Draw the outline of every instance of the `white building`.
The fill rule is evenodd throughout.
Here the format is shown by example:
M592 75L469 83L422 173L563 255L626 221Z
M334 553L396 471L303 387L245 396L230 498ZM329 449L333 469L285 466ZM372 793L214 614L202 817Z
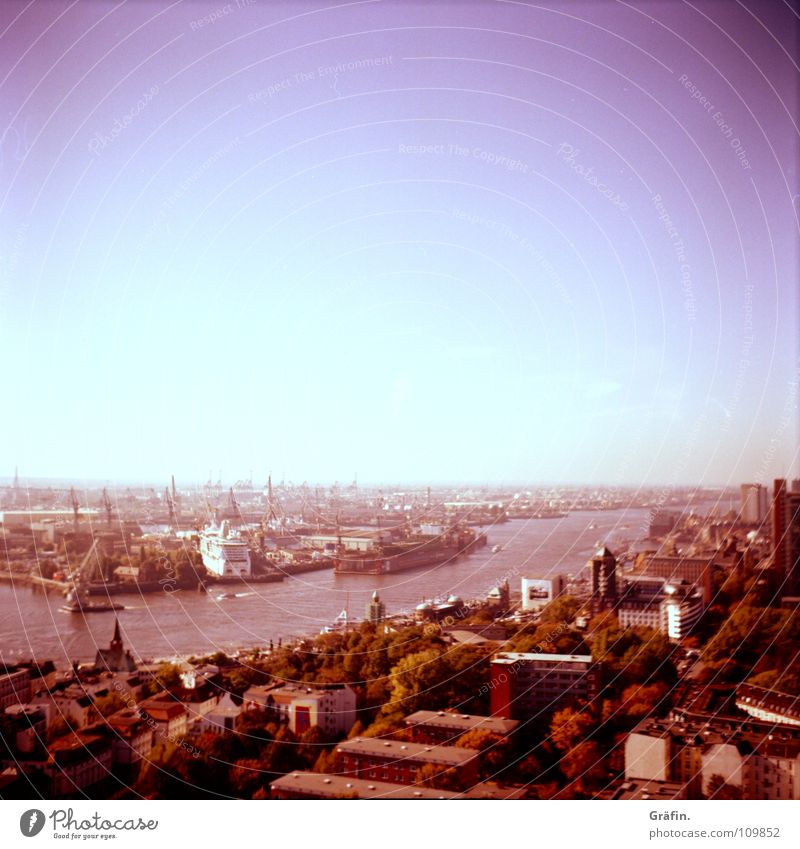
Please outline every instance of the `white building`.
M742 684L737 688L735 700L736 707L745 712L756 719L775 725L783 725L795 727L800 727L800 696L796 696L747 684Z
M662 622L661 629L672 642L678 642L690 633L702 615L704 607L702 593L692 586L668 584L665 587L665 597L662 603Z
M30 669L26 668L11 669L0 672L0 711L17 704L25 703L30 699L31 691Z
M544 579L537 579L521 578L522 609L526 611L534 611L542 608L551 601L564 593L565 587L565 577L561 575L557 575Z
M695 794L713 795L715 782L720 779L740 791L744 799L800 800L800 741L787 730L782 732L742 731L725 722L715 723L708 722L686 723L677 721L646 719L627 736L625 747L625 778L679 782Z
M48 726L60 719L68 723L74 728L78 729L86 727L94 720L96 712L92 698L80 684L73 684L61 690L45 690L37 692L30 701L32 705L41 707L47 717Z
M331 684L324 687L316 688L301 685L253 686L243 696L245 709L260 708L276 714L278 718L286 721L291 731L296 734L301 734L310 727L317 726L329 737L345 734L352 728L356 717L356 694L347 684Z
M622 627L635 627L640 626L661 630L663 617L662 608L664 593L665 579L656 576L642 575L629 575L624 578L619 602L616 608L616 612L619 623Z
M230 693L226 693L219 703L201 718L199 726L201 732L219 734L235 729L243 709L242 705L235 706Z
M767 515L768 503L766 487L760 484L742 484L740 489L741 493L741 518L744 523L751 524L758 524L764 521Z
M219 528L212 526L204 530L200 535L199 547L204 565L208 571L215 575L226 577L249 577L251 573L251 564L249 548L246 542L238 536L232 536L227 522L223 521Z
M672 642L678 642L690 633L702 614L704 607L702 594L696 587L685 582L671 583L659 576L638 575L625 577L621 596L615 609L620 627L649 627L666 634Z

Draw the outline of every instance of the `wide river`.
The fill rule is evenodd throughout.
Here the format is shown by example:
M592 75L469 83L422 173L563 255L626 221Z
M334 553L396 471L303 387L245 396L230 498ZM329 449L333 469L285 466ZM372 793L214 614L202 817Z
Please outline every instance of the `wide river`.
M389 575L334 575L330 569L286 578L280 583L253 585L250 592L229 586L224 589L248 594L218 601L216 590L208 595L187 591L114 596L125 607L124 611L83 615L61 613L62 596L32 588L0 584L0 659L10 662L31 657L53 659L59 665L93 658L98 646L108 646L118 614L126 646L139 658L161 658L200 654L246 646L263 646L272 641L317 633L346 607L352 619L361 619L373 590L378 590L389 614L412 610L422 600L455 593L466 599L482 597L503 578L508 578L512 591L519 592L521 577L546 577L550 574L575 574L585 564L600 539L613 549L623 540L636 541L646 537L649 511L645 507L620 510L575 512L561 519L514 520L488 528L488 546L448 564Z

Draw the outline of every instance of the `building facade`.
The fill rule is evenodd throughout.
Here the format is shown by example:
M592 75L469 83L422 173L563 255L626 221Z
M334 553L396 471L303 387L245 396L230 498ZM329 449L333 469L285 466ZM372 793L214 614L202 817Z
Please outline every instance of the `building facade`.
M27 703L31 697L31 677L29 668L6 668L0 667L0 712L14 705Z
M471 731L480 730L509 739L519 725L519 721L491 716L477 716L461 714L449 711L437 711L421 710L405 717L405 725L412 733L414 742L441 745L452 745L462 735Z
M764 722L800 728L800 696L795 696L747 684L741 684L736 691L735 701L736 707L754 718Z
M592 614L595 615L615 608L617 603L617 564L615 555L604 545L595 554L589 562L591 577L591 604Z
M297 685L283 685L251 686L244 694L243 703L245 709L262 709L274 715L277 720L285 722L293 733L300 734L316 725L329 737L335 737L348 732L356 720L356 694L347 684L332 684L319 688Z
M428 745L375 738L355 738L341 743L336 747L337 762L342 773L351 777L409 785L418 783L418 773L422 767L429 766L445 770L454 770L463 789L476 784L478 780L479 751L451 746Z
M646 719L629 734L625 746L625 778L676 782L686 787L688 797L713 796L720 779L747 799L800 800L800 739L797 734L777 727L763 731L726 722Z
M375 624L379 624L384 621L386 612L385 605L381 600L377 590L374 591L370 601L366 607L366 621Z
M740 488L741 496L741 506L740 515L743 523L748 524L760 525L767 518L768 508L767 488L761 484L742 484Z
M295 772L282 777L271 784L271 795L273 799L447 799L458 798L461 794L426 787L367 780L345 776L322 774L307 772Z
M544 579L521 578L522 609L526 611L534 611L540 609L565 592L566 580L564 575L557 575Z
M780 595L792 596L800 594L800 492L793 488L789 489L784 479L775 479L773 487L773 497L771 507L772 547L773 563Z
M597 696L600 690L600 665L588 655L570 655L504 652L493 656L490 667L491 711L493 716L524 720L542 714L549 713L566 705L580 701L590 701Z

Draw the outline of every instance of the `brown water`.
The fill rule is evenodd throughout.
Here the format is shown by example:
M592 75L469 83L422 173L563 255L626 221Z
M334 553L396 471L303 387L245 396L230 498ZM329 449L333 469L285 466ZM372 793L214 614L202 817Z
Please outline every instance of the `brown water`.
M217 592L210 595L184 591L114 597L126 607L124 611L82 615L59 612L63 597L26 586L0 585L0 659L11 661L30 657L51 658L58 664L93 658L98 645L107 646L118 614L126 645L140 658L157 658L231 650L319 632L346 607L352 619L361 619L373 590L378 590L389 614L413 610L420 600L455 593L466 599L482 597L503 578L508 578L512 591L519 591L521 578L576 572L585 564L600 539L614 549L623 540L639 540L646 535L648 509L634 508L623 510L573 513L562 519L515 520L488 528L488 546L448 564L389 575L334 575L330 569L287 578L281 583L253 585L246 596L216 601ZM495 544L503 547L497 554L490 551Z

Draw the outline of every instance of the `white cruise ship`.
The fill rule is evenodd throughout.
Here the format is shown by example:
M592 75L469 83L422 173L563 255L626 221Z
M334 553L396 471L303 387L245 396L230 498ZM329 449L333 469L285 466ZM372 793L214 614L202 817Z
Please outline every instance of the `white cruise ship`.
M204 565L208 571L218 576L251 577L251 567L250 554L247 543L239 537L231 534L227 521L223 521L220 527L209 526L200 535L200 551Z

